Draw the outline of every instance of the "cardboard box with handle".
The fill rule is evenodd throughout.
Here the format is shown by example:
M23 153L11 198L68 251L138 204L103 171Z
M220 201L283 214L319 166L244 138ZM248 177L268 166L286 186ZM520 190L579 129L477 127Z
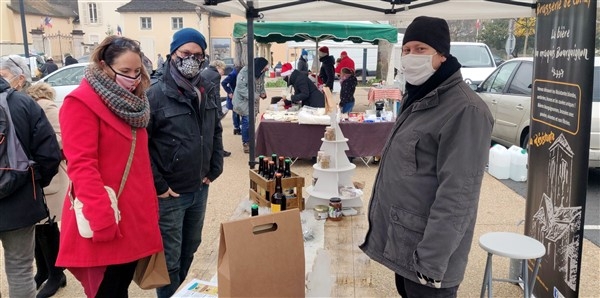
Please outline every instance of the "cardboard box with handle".
M293 209L286 211L227 222L221 224L218 263L218 288L220 297L305 297L305 271L304 246L299 209Z

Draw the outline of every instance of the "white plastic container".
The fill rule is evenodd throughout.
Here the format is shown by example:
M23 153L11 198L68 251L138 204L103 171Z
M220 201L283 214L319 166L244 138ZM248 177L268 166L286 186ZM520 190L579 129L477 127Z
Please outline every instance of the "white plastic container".
M509 177L510 179L518 182L522 182L527 180L527 169L528 155L527 150L521 148L513 145L509 150L510 154L510 170Z
M498 179L508 179L510 175L510 170L511 160L509 151L502 145L496 144L490 149L489 156L489 165L488 170L489 174L493 176Z

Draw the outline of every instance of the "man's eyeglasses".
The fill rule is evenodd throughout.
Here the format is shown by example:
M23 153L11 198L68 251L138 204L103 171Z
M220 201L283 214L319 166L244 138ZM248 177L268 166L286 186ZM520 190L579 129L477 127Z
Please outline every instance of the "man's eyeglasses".
M191 53L188 51L183 51L177 50L178 54L179 52L181 56L180 57L184 59L189 57L193 55L194 57L200 61L204 61L205 56L204 53L194 53L196 54Z

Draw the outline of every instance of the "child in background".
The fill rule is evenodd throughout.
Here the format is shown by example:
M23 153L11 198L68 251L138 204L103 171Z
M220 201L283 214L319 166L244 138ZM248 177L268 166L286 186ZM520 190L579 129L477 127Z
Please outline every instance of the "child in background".
M354 94L356 89L357 83L357 79L354 73L354 71L349 68L345 67L341 69L340 80L341 87L340 96L340 101L339 105L342 113L347 113L351 112L354 106L355 102Z

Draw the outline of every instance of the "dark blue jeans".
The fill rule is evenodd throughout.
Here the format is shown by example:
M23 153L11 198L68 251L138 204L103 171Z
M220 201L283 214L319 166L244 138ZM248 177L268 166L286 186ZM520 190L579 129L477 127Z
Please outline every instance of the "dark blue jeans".
M249 127L249 116L241 116L241 130L242 142L244 143L248 143L249 141L249 131L248 133Z
M347 113L352 112L352 110L354 106L355 102L349 102L345 104L344 104L341 110L341 113Z
M166 199L158 198L159 204L159 213L160 217L159 222L170 280L171 284L157 289L157 297L162 298L171 297L185 279L192 263L194 254L197 250L200 244L209 188L208 185L203 185L203 187L195 192L191 193L181 193L178 198L170 197Z
M241 126L241 116L232 110L232 116L234 129L236 129L240 130L241 129L240 124Z
M235 112L233 110L233 106L232 99L228 97L227 100L227 108L232 111L232 116L234 129L240 129L240 120L241 116Z

